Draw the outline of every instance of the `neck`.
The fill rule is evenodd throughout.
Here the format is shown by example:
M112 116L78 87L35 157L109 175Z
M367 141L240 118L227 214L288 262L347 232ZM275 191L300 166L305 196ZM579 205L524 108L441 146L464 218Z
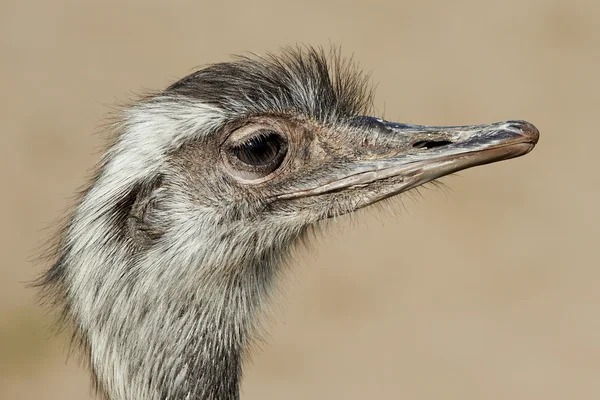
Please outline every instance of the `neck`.
M47 276L66 290L66 311L73 318L77 332L89 349L90 364L99 388L110 400L209 399L238 399L242 357L253 334L253 323L257 318L260 307L270 288L278 258L273 256L247 257L248 261L240 262L243 257L233 257L204 237L205 246L190 246L191 241L183 240L181 247L157 248L139 252L132 257L132 248L115 245L121 238L116 235L101 243L86 240L86 231L81 233L79 241L71 243L65 254ZM215 255L207 257L205 248L214 249L222 258L239 260L235 265L210 264ZM89 238L97 238L92 229ZM241 246L228 246L235 250Z
M229 282L218 290L197 290L173 294L164 284L151 285L152 290L140 291L131 287L124 287L117 293L105 293L104 312L95 312L99 317L87 327L80 319L83 334L90 348L91 365L100 386L110 400L144 399L239 399L238 387L241 376L241 362L244 351L252 333L252 320L258 309L258 293L250 291L237 282Z

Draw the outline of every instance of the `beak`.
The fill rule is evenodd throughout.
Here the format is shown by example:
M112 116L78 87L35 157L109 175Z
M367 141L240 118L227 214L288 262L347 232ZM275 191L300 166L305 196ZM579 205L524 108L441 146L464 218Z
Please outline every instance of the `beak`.
M352 206L357 209L447 175L467 168L517 157L524 155L533 149L539 138L539 132L536 127L525 121L508 121L482 125L462 126L430 126L414 125L390 122L372 117L356 117L351 124L361 133L362 142L355 150L355 157L351 157L342 168L338 169L333 180L309 189L284 194L278 197L287 199L312 196L352 189L356 189L361 192Z

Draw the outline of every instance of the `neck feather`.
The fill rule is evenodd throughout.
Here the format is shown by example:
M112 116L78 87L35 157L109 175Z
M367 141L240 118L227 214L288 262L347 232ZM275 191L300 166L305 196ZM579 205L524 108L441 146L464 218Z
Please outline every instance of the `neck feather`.
M238 399L242 357L254 334L254 324L263 298L269 290L265 272L273 268L270 264L237 266L238 274L231 276L213 276L214 280L189 277L186 284L174 285L169 274L142 268L132 262L121 264L119 273L112 272L119 256L112 254L111 270L97 271L102 277L83 282L77 278L77 273L69 268L61 272L68 295L66 304L77 330L89 349L90 364L100 389L110 400L141 399ZM176 263L163 266L167 269L178 267ZM198 269L207 268L197 264Z
M226 235L228 240L207 228L218 226L213 220L200 224L198 219L177 222L177 236L157 242L153 247L138 250L120 230L110 229L115 217L100 218L93 216L88 219L75 217L68 230L59 260L46 275L46 283L63 291L65 312L73 321L77 332L89 350L90 364L99 388L110 400L209 399L238 399L242 358L248 344L253 338L260 308L269 292L282 254L274 248L249 251L261 247L241 240L258 240L237 227ZM278 246L275 238L261 238L261 242ZM227 264L223 260L236 261Z

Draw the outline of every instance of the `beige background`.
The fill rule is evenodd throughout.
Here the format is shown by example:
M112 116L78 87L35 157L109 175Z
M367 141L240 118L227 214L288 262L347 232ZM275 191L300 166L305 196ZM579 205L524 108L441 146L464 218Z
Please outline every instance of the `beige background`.
M227 60L230 54L251 51L261 53L291 43L338 44L371 72L378 85L377 106L389 119L426 124L467 124L526 118L541 130L541 140L534 152L523 158L469 170L443 180L452 190L425 190L417 201L407 196L390 203L387 211L362 212L322 237L295 261L270 327L271 334L246 366L243 399L372 398L431 399L600 399L600 264L598 255L600 188L598 174L600 83L600 3L592 1L510 0L487 3L475 0L427 1L262 1L172 3L105 1L89 2L3 0L0 4L0 180L0 240L3 258L0 268L0 399L90 399L88 374L72 358L65 364L64 337L49 338L49 317L35 304L33 291L24 287L44 266L27 261L52 230L46 230L68 205L75 188L83 184L97 158L102 138L93 135L112 105L128 100L134 92L161 88L204 63Z

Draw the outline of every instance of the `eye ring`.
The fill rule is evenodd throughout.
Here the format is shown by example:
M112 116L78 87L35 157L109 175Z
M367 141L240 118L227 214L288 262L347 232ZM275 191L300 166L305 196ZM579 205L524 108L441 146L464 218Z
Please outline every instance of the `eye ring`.
M225 154L228 161L237 176L243 179L254 180L266 177L280 167L287 153L288 147L288 143L286 137L278 132L271 129L261 129L254 132L251 136L247 137L242 140L236 141L225 146Z

